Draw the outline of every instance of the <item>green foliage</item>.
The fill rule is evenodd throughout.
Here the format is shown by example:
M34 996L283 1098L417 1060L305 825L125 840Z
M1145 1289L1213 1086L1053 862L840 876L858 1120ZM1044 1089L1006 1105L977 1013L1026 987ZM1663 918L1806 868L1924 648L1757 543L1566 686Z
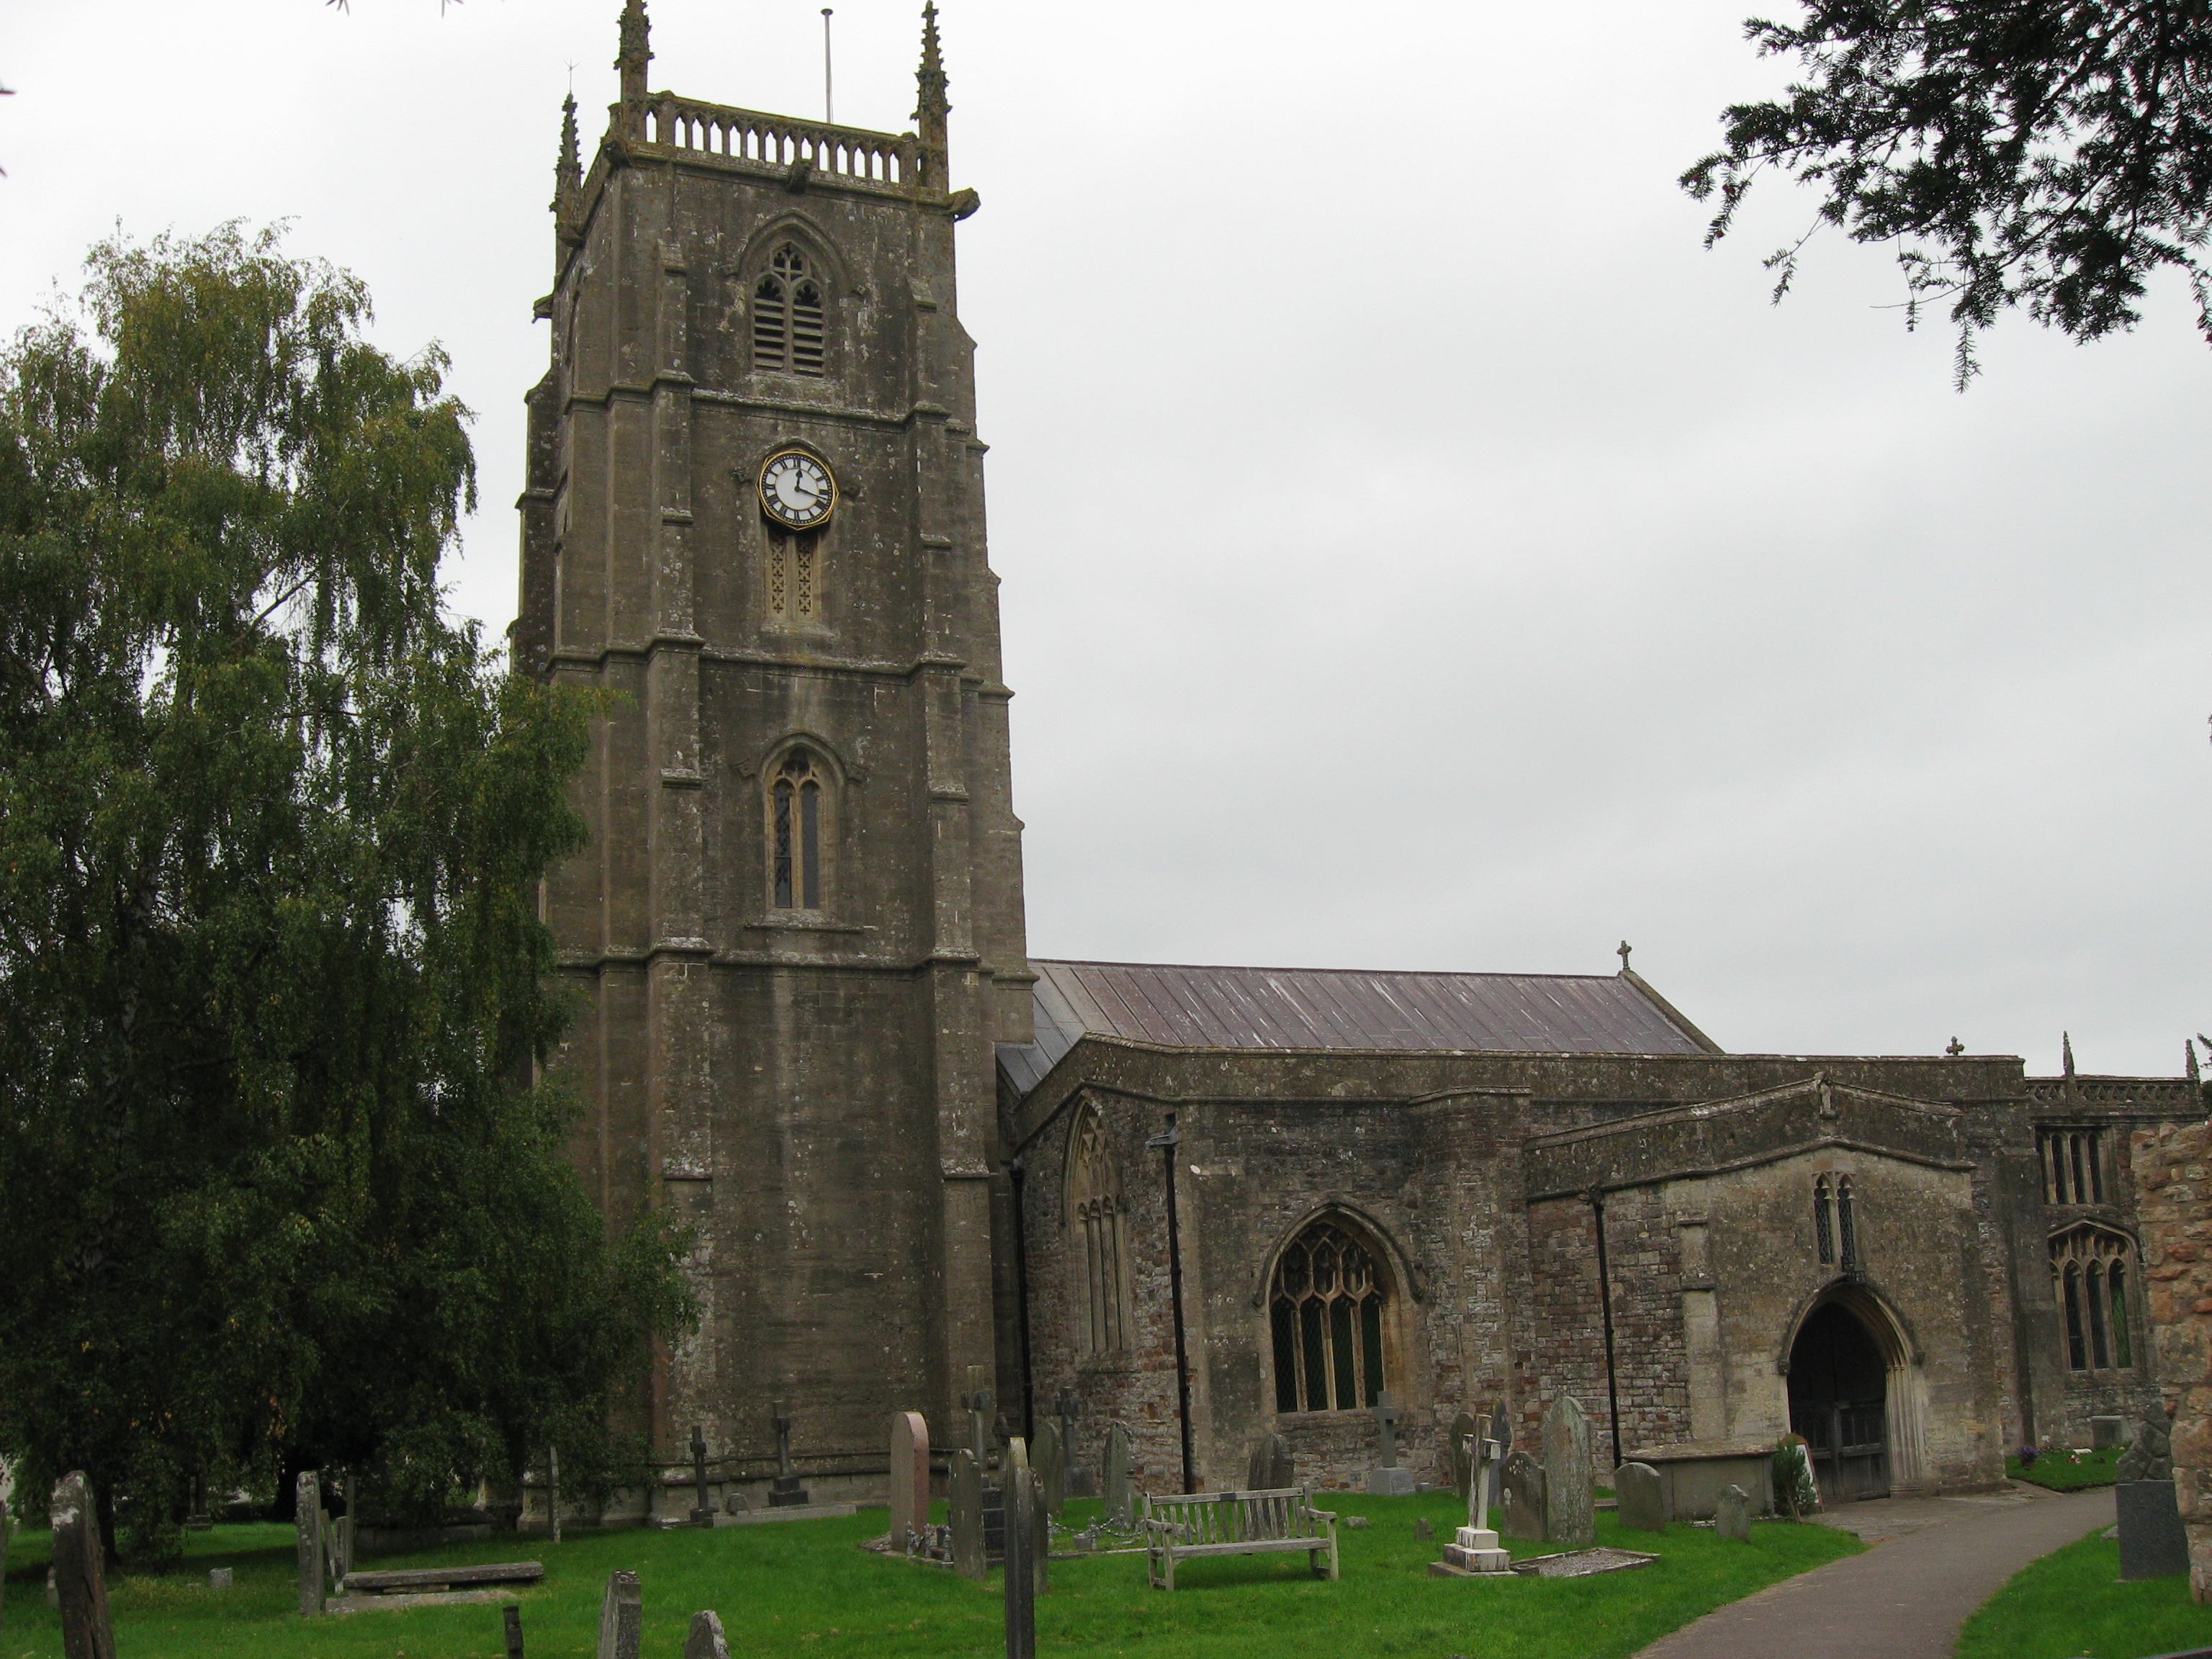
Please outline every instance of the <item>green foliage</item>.
M2202 1648L2212 1636L2212 1613L2191 1602L2187 1573L2136 1582L2120 1582L2118 1542L2102 1536L2101 1530L2031 1564L2014 1577L1967 1621L1955 1648L1958 1659L2124 1659Z
M1774 167L1822 188L1818 219L1860 241L1893 243L1905 275L1910 321L1925 301L1947 301L1958 332L1956 376L1961 387L1977 371L1973 337L2013 306L2081 341L2133 326L2149 275L2164 266L2185 272L2197 298L2199 326L2212 339L2212 277L2201 258L2212 225L2212 10L2197 0L1810 0L1797 27L1753 18L1744 27L1761 54L1796 56L1807 76L1778 100L1731 106L1723 112L1726 147L1691 167L1681 183L1699 201L1718 197L1706 244L1725 236L1753 180ZM1794 277L1803 239L1771 256L1778 301Z
M2069 1491L2114 1484L2118 1478L2116 1463L2126 1447L2116 1446L2076 1454L2069 1449L2054 1449L2040 1453L2031 1467L2017 1457L2007 1458L2008 1474L2014 1479L2057 1491Z
M1808 1443L1802 1436L1785 1434L1779 1441L1771 1460L1771 1476L1776 1499L1794 1521L1814 1513L1820 1508L1818 1486L1810 1465Z
M1343 1655L1481 1656L1483 1659L1622 1659L1711 1609L1864 1547L1850 1534L1822 1526L1754 1525L1749 1543L1717 1540L1711 1529L1674 1525L1661 1535L1626 1530L1601 1513L1598 1542L1662 1555L1656 1565L1616 1575L1486 1584L1427 1576L1442 1543L1415 1537L1416 1516L1447 1540L1466 1511L1450 1492L1398 1498L1328 1493L1327 1505L1372 1517L1370 1528L1340 1533L1343 1578L1334 1584L1313 1580L1303 1556L1241 1557L1182 1564L1174 1594L1149 1589L1142 1553L1051 1562L1051 1592L1037 1601L1039 1652L1066 1659L1154 1654L1181 1659L1342 1659ZM546 1582L520 1597L526 1646L532 1659L591 1659L607 1574L619 1568L639 1572L644 1600L644 1652L673 1656L696 1610L718 1610L739 1659L819 1655L824 1659L968 1659L1003 1650L1003 1580L975 1584L942 1570L880 1557L855 1547L884 1529L881 1510L848 1518L698 1530L565 1532L563 1543L510 1537L374 1564L380 1567L531 1559L546 1564ZM501 1653L501 1610L489 1607L429 1607L301 1622L289 1530L227 1527L192 1537L192 1568L235 1561L238 1583L226 1601L179 1576L128 1578L110 1590L120 1650L137 1659L386 1659L394 1651L450 1659ZM21 1574L11 1565L8 1659L60 1659L58 1625L34 1590L45 1571L38 1540L26 1539ZM1078 1527L1100 1513L1096 1501L1069 1505ZM1550 1546L1515 1543L1516 1556L1548 1553Z
M166 1544L191 1476L281 1483L291 1468L337 1462L373 1470L397 1501L418 1510L555 1439L581 1480L605 1454L610 1395L689 1307L665 1228L611 1241L562 1155L568 1112L532 1076L564 1024L535 884L583 835L564 792L586 748L590 706L508 675L476 634L441 613L436 571L475 486L465 409L441 392L442 356L396 361L366 341L368 296L356 279L228 227L204 240L97 247L84 295L0 351L0 1189L9 1195L0 1255L0 1439L27 1494L76 1467L154 1543Z

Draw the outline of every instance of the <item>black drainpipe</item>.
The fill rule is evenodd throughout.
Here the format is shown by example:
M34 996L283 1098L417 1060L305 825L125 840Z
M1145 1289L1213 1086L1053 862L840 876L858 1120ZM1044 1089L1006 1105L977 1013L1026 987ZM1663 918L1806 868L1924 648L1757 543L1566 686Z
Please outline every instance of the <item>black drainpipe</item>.
M1176 1166L1179 1139L1175 1113L1166 1114L1164 1133L1146 1141L1147 1149L1161 1148L1165 1155L1165 1193L1172 1306L1179 1401L1182 1481L1185 1494L1196 1492L1186 1331L1184 1316L1176 1188Z
M1613 1466L1618 1470L1623 1460L1617 1389L1613 1318L1610 1292L1608 1258L1605 1224L1604 1194L1601 1187L1594 1185L1586 1195L1594 1214L1601 1295L1608 1407Z

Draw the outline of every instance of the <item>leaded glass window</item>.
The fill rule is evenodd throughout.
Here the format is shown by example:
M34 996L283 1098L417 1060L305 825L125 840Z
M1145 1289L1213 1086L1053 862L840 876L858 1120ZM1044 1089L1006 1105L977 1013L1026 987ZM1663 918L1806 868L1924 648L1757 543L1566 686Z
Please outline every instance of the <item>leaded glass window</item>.
M2123 1236L2094 1226L2081 1226L2054 1238L2051 1244L2054 1297L2061 1313L2067 1364L2075 1371L2130 1367L2134 1364L2128 1290L2129 1243Z
M1383 1314L1387 1291L1376 1256L1363 1241L1337 1222L1320 1221L1307 1228L1285 1249L1275 1269L1270 1299L1279 1412L1353 1410L1371 1407L1388 1382L1384 1372Z
M778 767L771 790L772 882L775 907L779 909L817 910L822 908L823 787L822 775L812 755L803 748L791 750Z

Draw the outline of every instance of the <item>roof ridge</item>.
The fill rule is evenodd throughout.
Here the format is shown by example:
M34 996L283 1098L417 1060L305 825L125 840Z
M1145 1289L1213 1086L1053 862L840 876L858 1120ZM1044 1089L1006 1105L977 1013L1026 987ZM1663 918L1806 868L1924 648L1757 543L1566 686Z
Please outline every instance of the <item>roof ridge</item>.
M1032 956L1031 966L1044 964L1082 968L1171 969L1187 971L1325 974L1421 977L1613 981L1621 979L1620 972L1580 974L1492 969L1392 969L1334 967L1305 967L1267 964L1176 963L1081 958L1049 958Z

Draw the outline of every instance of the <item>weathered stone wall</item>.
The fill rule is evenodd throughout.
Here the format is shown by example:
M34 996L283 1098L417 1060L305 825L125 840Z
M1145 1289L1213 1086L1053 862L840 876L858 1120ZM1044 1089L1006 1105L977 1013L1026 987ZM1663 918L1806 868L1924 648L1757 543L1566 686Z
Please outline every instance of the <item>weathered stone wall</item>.
M2172 1444L2179 1502L2190 1540L2191 1595L2197 1602L2212 1602L2212 1125L2201 1122L2164 1124L2132 1135L2130 1159L2137 1191L2148 1307L2162 1390L2173 1418Z

